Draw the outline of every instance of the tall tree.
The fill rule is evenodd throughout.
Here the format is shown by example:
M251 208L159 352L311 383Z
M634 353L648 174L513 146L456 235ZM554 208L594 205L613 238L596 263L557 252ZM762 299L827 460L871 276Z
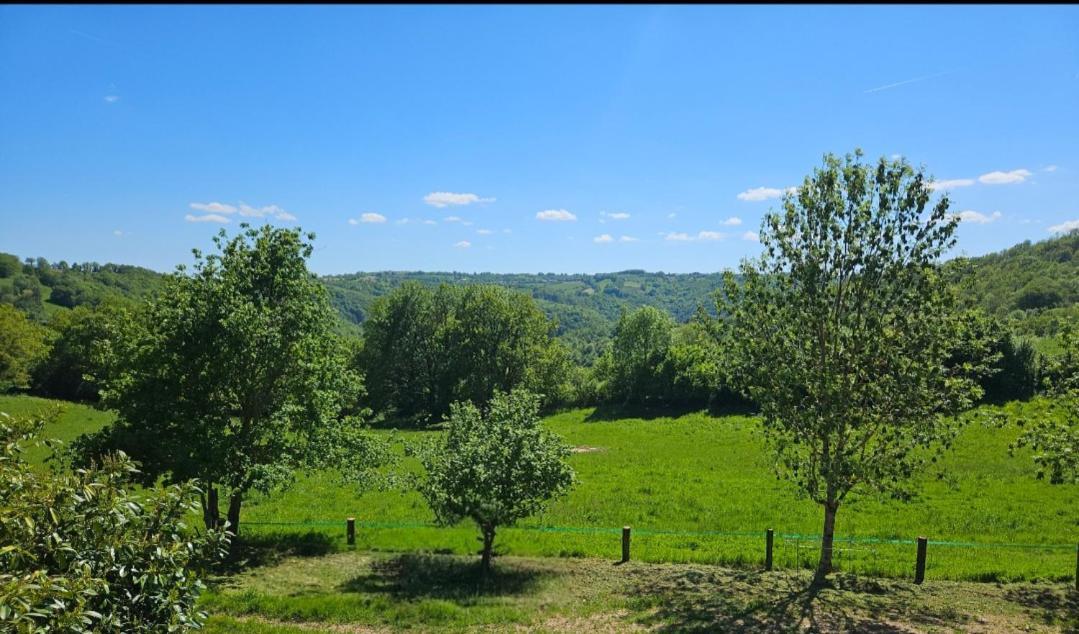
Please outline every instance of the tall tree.
M197 477L204 483L203 512L207 527L219 525L218 488L228 493L228 521L233 532L238 531L242 500L249 490L267 491L290 483L297 469L318 467L347 456L349 462L365 463L376 458L377 443L361 431L359 418L343 415L344 408L354 403L361 387L358 377L347 368L346 351L332 333L334 318L325 289L305 267L314 235L265 225L258 230L242 224L243 232L228 240L224 230L213 240L219 252L204 257L197 249L192 273L182 267L168 278L160 295L150 301L117 341L109 367L114 368L101 393L103 404L119 412L118 422L97 440L83 443L90 455L102 444L120 447L142 463L142 474L151 481L163 474L175 482Z
M0 392L15 388L28 388L32 370L38 362L48 351L48 333L44 328L34 323L21 311L7 304L0 304Z
M824 520L817 580L822 580L832 569L833 540L837 510L851 491L862 488L903 497L909 495L909 483L922 461L949 444L955 430L950 416L978 396L979 389L962 368L949 368L948 359L958 323L953 316L954 298L938 268L938 260L953 245L957 218L949 214L947 196L931 204L933 193L925 174L901 160L865 164L860 150L842 159L829 154L794 194L787 193L780 210L766 214L760 236L763 252L759 259L742 261L742 285L728 272L720 309L728 318L736 377L740 377L747 395L760 405L765 434L776 453L779 473L795 482L799 489L824 508Z

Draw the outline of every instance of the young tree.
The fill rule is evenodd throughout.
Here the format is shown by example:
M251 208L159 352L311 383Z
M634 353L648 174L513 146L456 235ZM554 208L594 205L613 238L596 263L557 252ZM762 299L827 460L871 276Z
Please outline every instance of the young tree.
M212 530L200 535L185 523L198 494L192 483L152 488L136 496L123 486L136 467L124 454L106 457L101 463L85 470L44 472L29 465L20 457L23 447L34 441L42 426L41 420L11 417L0 412L0 545L0 632L182 632L197 628L207 616L195 609L206 567L223 555L228 542L227 533Z
M150 482L162 474L176 482L196 478L205 483L203 510L206 527L219 526L218 486L227 490L229 530L238 531L242 500L249 490L268 491L291 483L296 470L333 464L347 456L349 463L367 464L377 459L379 443L361 430L359 418L343 415L343 408L354 404L361 386L358 377L347 368L346 351L333 334L334 318L325 287L306 269L313 235L266 225L257 230L242 224L243 232L229 240L223 230L214 240L220 252L204 257L197 251L192 275L182 267L168 278L161 293L116 337L108 367L113 368L101 392L102 402L120 415L115 426L83 444L84 453L92 455L98 446L119 447L141 462L144 477Z
M639 403L648 400L662 400L667 396L672 381L671 366L668 358L673 343L674 321L667 313L652 306L644 306L632 312L622 312L609 351L597 366L610 398L625 403Z
M817 580L822 580L831 570L836 512L850 491L862 488L905 498L908 481L925 459L950 443L954 427L947 416L970 404L980 391L962 368L949 368L947 361L958 323L953 317L954 297L938 269L938 260L953 245L957 219L949 214L946 196L931 205L932 190L924 174L902 161L881 160L875 165L863 164L861 150L842 159L829 155L796 192L785 196L781 211L766 214L760 236L763 252L759 259L742 261L742 285L728 272L720 310L728 319L735 371L749 397L760 405L765 434L776 453L778 470L825 510Z
M538 414L540 401L538 396L523 390L516 390L510 393L496 392L485 413L469 402L453 403L444 442L440 446L428 448L420 455L427 474L420 489L441 524L452 525L464 518L472 519L481 530L483 545L481 563L484 572L489 572L493 545L497 527L512 525L518 520L542 510L551 499L566 492L573 483L574 475L566 460L570 452L557 436L542 428Z

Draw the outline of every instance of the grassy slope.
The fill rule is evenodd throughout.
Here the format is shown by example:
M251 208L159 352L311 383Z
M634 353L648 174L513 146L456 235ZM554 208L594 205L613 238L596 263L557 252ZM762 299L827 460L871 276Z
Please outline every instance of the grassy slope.
M626 524L634 526L634 558L650 561L755 564L763 558L763 531L770 526L777 530L776 561L780 567L808 566L815 557L812 535L820 532L820 511L771 475L755 420L743 417L712 418L699 414L649 420L588 421L591 410L579 410L552 416L547 423L575 446L599 449L573 455L579 486L542 516L522 523L524 527L592 528L584 531L508 529L499 531L497 549L517 555L615 557L619 548L619 528ZM867 497L852 500L840 510L837 531L842 536L908 540L923 534L934 540L988 543L1074 544L1079 536L1079 486L1052 486L1035 480L1029 453L1008 457L1007 445L1017 433L1014 427L992 430L972 422L939 469L925 474L919 498L906 504ZM452 528L425 527L433 518L416 492L372 492L363 494L326 473L304 477L292 490L266 498L252 498L244 509L245 533L307 530L298 526L259 526L257 522L332 522L316 528L341 546L344 516L355 515L361 523L356 540L362 549L467 553L476 551L475 529L466 524ZM1067 578L1075 572L1075 546L1057 549L947 546L934 544L930 548L928 578L977 579ZM839 544L838 566L849 570L904 577L911 575L914 547L909 544L857 544ZM65 440L106 423L109 415L81 405L67 404L48 434ZM53 402L25 397L0 397L0 411L26 412ZM1042 407L1037 402L1007 406L1013 415L1034 413ZM363 522L402 524L396 528L371 528ZM406 440L434 432L401 433ZM808 539L783 537L803 533ZM746 535L712 534L708 531Z
M839 575L828 588L811 593L808 572L739 571L698 564L644 564L637 562L616 566L607 560L585 559L570 560L507 558L497 561L494 576L486 580L477 572L475 558L346 552L302 557L289 557L223 580L202 600L213 616L206 631L278 634L318 631L358 632L425 631L533 631L618 632L644 630L676 632L901 632L1006 631L1061 632L1079 626L1079 595L1058 584L993 585L934 580L919 587L904 581L877 581Z

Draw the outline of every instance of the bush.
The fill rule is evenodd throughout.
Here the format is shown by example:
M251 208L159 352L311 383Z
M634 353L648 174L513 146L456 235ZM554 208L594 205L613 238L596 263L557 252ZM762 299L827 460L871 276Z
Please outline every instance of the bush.
M215 530L199 536L185 524L185 516L196 507L197 490L191 483L154 489L137 498L125 489L125 483L136 467L123 453L108 457L98 466L67 473L38 473L20 458L21 448L39 433L42 421L15 419L0 412L0 584L0 630L26 632L78 631L147 632L178 632L197 628L206 616L195 609L206 567L226 552L228 534Z

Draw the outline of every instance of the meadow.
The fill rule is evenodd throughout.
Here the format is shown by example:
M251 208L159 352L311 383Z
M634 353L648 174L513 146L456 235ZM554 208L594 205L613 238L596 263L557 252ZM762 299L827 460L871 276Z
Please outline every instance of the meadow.
M551 415L545 423L577 449L571 458L579 482L569 495L553 503L545 513L498 532L496 553L525 556L617 559L622 525L633 527L632 556L635 561L714 563L752 569L763 562L765 529L776 530L775 561L778 569L809 568L815 563L821 522L820 507L797 495L788 483L774 478L756 418L692 413L674 417L614 418L592 408ZM1079 485L1051 485L1035 478L1029 451L1009 455L1008 446L1018 432L1017 426L993 427L981 423L982 414L1000 410L1013 419L1038 415L1047 403L1037 400L998 407L984 406L972 412L952 451L918 478L915 500L902 502L866 495L850 498L838 512L836 560L839 571L908 579L913 573L916 536L929 537L928 579L988 581L1065 580L1074 575L1079 534ZM247 538L286 541L307 532L322 536L329 550L344 550L345 517L357 518L356 550L437 554L473 554L477 548L477 531L470 524L438 528L419 494L406 489L364 490L332 473L301 475L295 486L284 492L251 498L244 508L240 532ZM26 397L0 397L0 412L25 413L59 405L63 411L43 435L67 441L108 421L109 414L80 405ZM404 443L429 439L438 431L395 431ZM34 448L31 459L42 460L48 449Z

